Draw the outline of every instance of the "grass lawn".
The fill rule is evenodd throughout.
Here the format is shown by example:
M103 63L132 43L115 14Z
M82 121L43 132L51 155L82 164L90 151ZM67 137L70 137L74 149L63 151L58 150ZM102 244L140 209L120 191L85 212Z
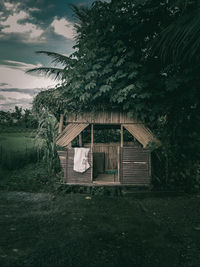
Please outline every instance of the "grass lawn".
M156 198L146 197L141 198L130 196L119 197L103 196L94 196L82 194L72 194L60 195L49 189L44 170L36 165L30 165L18 172L14 171L10 172L6 179L9 186L5 187L5 179L1 180L0 207L0 267L27 267L31 266L38 267L72 267L85 266L89 267L96 266L103 267L126 266L179 267L200 266L200 195Z

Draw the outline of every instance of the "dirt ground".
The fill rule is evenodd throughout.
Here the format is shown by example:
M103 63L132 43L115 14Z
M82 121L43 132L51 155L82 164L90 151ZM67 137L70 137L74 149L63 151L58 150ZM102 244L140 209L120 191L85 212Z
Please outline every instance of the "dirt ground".
M156 198L147 197L138 198L131 196L122 197L94 196L82 194L69 194L62 196L46 193L8 192L1 191L0 196L0 267L27 267L31 266L38 267L76 267L83 266L91 267L95 266L104 267L125 266L179 267L200 266L200 195Z

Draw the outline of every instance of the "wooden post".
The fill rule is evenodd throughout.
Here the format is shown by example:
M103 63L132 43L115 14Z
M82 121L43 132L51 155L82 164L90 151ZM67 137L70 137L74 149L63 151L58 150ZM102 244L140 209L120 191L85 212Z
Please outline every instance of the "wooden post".
M93 152L94 138L94 126L95 125L91 124L91 182L93 182Z
M123 125L121 125L121 147L123 147Z
M82 133L80 133L79 136L79 147L82 147L83 146L82 139Z
M94 126L95 125L91 124L91 148L93 148L94 142Z
M70 142L67 146L67 148L72 148L72 142Z
M118 157L118 182L120 182L120 170L121 172L120 167L120 148L118 145L117 149Z
M64 116L62 113L60 116L60 120L59 125L58 133L59 135L62 131L63 125L63 120Z

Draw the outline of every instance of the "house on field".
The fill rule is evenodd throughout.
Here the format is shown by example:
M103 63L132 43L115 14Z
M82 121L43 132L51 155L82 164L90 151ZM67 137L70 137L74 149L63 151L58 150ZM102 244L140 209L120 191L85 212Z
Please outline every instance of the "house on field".
M151 154L148 145L152 142L157 148L160 144L159 141L147 127L137 119L129 118L127 114L122 112L101 111L96 113L86 112L79 114L74 114L68 115L65 122L66 126L63 131L63 115L60 119L59 134L56 140L57 145L65 149L62 151L58 151L58 153L64 173L64 183L68 184L97 185L126 185L149 186L151 175ZM107 143L95 142L95 132L100 129L114 129L120 133L120 137L118 142ZM124 134L126 130L133 138L133 142L124 142ZM86 130L90 137L90 141L83 144L82 135ZM72 147L71 142L77 137L79 137L79 147Z

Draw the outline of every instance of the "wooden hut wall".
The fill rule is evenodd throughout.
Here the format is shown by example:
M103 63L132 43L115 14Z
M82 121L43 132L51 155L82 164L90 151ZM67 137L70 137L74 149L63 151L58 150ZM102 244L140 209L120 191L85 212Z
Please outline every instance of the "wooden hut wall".
M93 147L93 152L96 153L104 153L105 155L105 171L117 169L117 159L118 161L117 154L117 144L107 144L95 143ZM89 147L91 145L87 144L86 143L85 147Z
M120 143L116 143L94 143L93 150L94 153L104 153L105 155L105 171L112 170L117 170L118 168L118 148L120 145ZM137 145L133 142L125 142L124 145L133 147ZM90 147L90 144L86 144L83 146L87 147Z
M149 185L150 183L151 169L150 159L150 155L149 151L146 150L141 148L123 147L122 149L121 147L121 153L120 174L120 180L121 184L142 185Z
M63 171L64 175L64 182L66 182L67 168L67 151L59 151L57 152L60 160L61 167Z
M91 179L92 163L91 158L92 154L90 151L88 156L89 162L89 163L91 167L84 172L85 173L76 172L73 170L74 162L74 148L68 148L67 151L67 168L65 181L68 183L77 184L84 184L91 183Z

